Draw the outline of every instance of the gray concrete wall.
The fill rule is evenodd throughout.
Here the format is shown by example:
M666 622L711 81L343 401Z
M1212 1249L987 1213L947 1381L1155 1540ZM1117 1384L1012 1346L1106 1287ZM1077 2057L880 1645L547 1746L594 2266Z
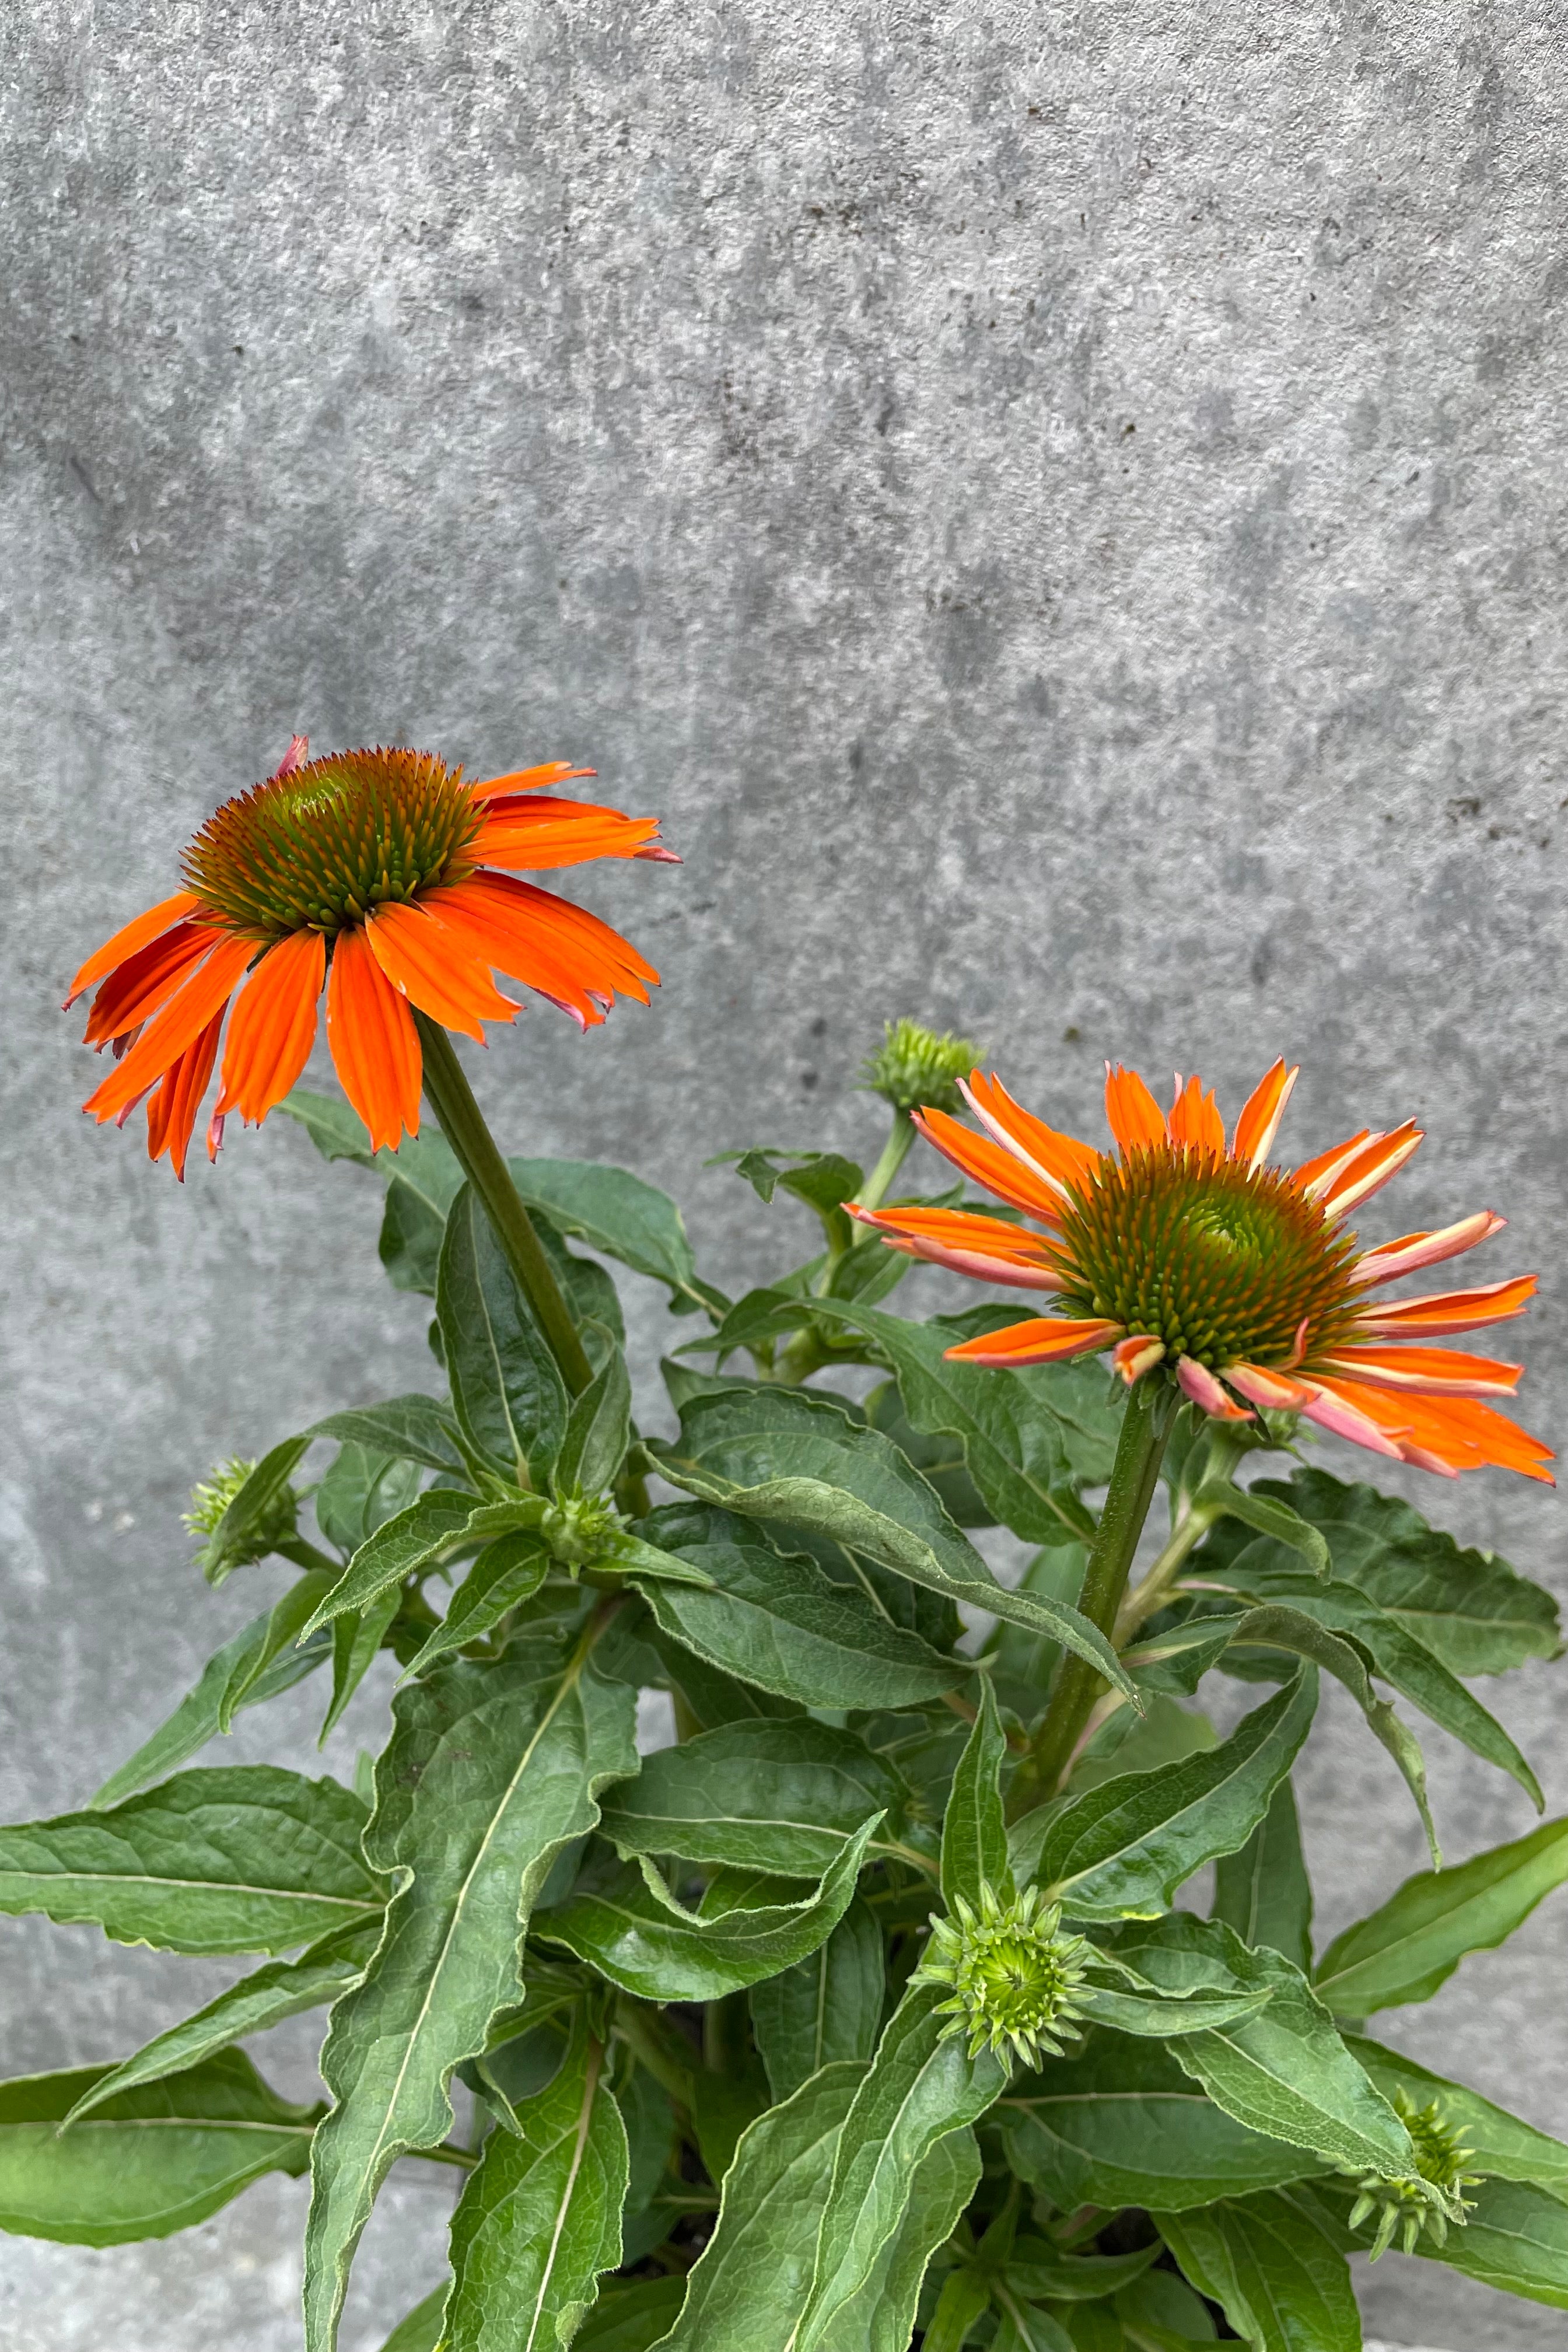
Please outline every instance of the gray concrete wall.
M489 768L565 753L594 760L616 803L662 812L686 866L593 872L584 893L662 965L662 996L584 1044L544 1008L497 1038L479 1076L512 1148L613 1155L680 1193L712 1274L733 1279L754 1232L778 1266L802 1235L701 1157L751 1140L877 1143L853 1068L885 1016L906 1011L981 1034L1023 1096L1095 1132L1102 1056L1205 1072L1231 1106L1277 1049L1306 1063L1289 1135L1302 1150L1415 1113L1431 1140L1375 1228L1392 1233L1490 1202L1513 1221L1489 1268L1543 1267L1525 1418L1550 1438L1563 1429L1563 1127L1564 52L1549 0L1250 5L689 5L22 0L0 22L4 396L5 1257L4 1817L79 1801L267 1587L202 1593L176 1513L209 1460L425 1377L421 1307L381 1284L372 1180L323 1167L280 1120L176 1185L76 1110L91 1072L57 1000L79 957L170 883L174 853L215 802L268 769L297 726L323 747L390 737ZM0 2347L290 2347L299 2187L271 2182L197 2234L119 2253L0 2244ZM120 2054L220 1975L19 1923L4 1928L6 2071ZM1568 2029L1545 1981L1563 1933L1561 1906L1388 2032L1556 2130L1568 2129ZM1310 1834L1331 1927L1416 1866L1420 1840L1385 1759L1352 1727L1307 1767ZM1375 2333L1452 2347L1562 2345L1563 2322L1390 2257L1366 2290ZM440 2188L412 2178L368 2248L344 2344L370 2347L439 2263ZM1498 1474L1421 1494L1434 1514L1562 1583L1553 1498ZM1432 1738L1435 1795L1454 1854L1523 1830L1522 1798ZM1501 1711L1568 1801L1562 1682L1543 1668L1501 1689ZM308 1707L238 1732L240 1752L307 1755ZM262 2056L284 2082L309 2080L303 2035ZM651 1360L663 1309L637 1297L639 1343Z

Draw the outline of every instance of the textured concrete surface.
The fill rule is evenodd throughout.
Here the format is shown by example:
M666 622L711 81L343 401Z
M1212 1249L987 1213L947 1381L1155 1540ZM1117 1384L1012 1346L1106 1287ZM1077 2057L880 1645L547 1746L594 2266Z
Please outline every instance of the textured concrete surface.
M323 746L390 737L489 768L564 752L595 761L615 802L663 812L686 866L590 873L583 891L664 968L663 996L584 1045L543 1008L493 1045L481 1083L511 1147L613 1155L679 1192L713 1276L734 1277L749 1234L782 1265L803 1233L700 1159L727 1143L878 1140L853 1068L886 1015L906 1011L980 1034L1024 1097L1092 1128L1105 1054L1212 1076L1230 1104L1279 1048L1305 1060L1289 1139L1305 1150L1414 1112L1432 1139L1374 1229L1392 1233L1490 1202L1513 1221L1486 1272L1542 1265L1527 1418L1552 1438L1568 1392L1558 1248L1563 1157L1564 54L1550 5L994 5L479 0L329 10L286 0L30 0L0 21L0 174L4 175L5 877L5 1610L0 1808L10 1818L82 1799L262 1591L199 1592L175 1514L209 1460L425 1377L421 1310L381 1286L370 1179L326 1169L278 1121L178 1189L124 1138L77 1118L89 1067L55 1004L79 955L170 883L175 851L216 800L268 770L296 726ZM289 2280L300 2196L273 2183L195 2236L123 2254L0 2249L7 2343L293 2346ZM1563 1907L1387 2031L1553 2128L1568 2129L1568 2028L1547 1986ZM8 2066L115 2055L176 2012L196 1971L24 1924L5 1929ZM1386 1760L1355 1732L1306 1775L1327 1927L1374 1901L1418 1861L1418 1837ZM1452 2347L1562 2344L1564 2323L1391 2259L1366 2289L1377 2332ZM1435 1514L1562 1582L1556 1504L1500 1474L1423 1496ZM439 2259L439 2194L412 2179L373 2278L345 2341L367 2347ZM1526 1827L1523 1800L1432 1738L1438 1812L1456 1855ZM1560 1680L1542 1669L1500 1694L1560 1808L1568 1798ZM236 1743L305 1757L305 1709ZM654 1297L637 1297L645 1357L668 1328Z

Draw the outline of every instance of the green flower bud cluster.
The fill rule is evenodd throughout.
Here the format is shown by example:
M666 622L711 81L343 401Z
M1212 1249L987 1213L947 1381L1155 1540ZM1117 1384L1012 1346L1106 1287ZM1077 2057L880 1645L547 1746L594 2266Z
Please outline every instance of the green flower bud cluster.
M981 1049L971 1041L951 1034L939 1034L907 1018L886 1024L884 1045L862 1065L861 1089L877 1093L898 1112L930 1107L955 1114L963 1108L957 1083L967 1076L982 1057Z
M541 1522L541 1531L555 1560L574 1571L603 1559L609 1539L621 1531L621 1517L609 1498L574 1494L557 1497L546 1510Z
M951 1998L938 2005L936 2014L952 2017L942 2038L967 2032L970 2057L987 2046L1009 2066L1015 2059L1032 2068L1046 2055L1060 2055L1065 2042L1081 2038L1081 2030L1073 2021L1083 2015L1084 1969L1092 1956L1084 1937L1059 1933L1060 1906L1046 1906L1037 1887L1005 1904L987 1884L982 1887L978 1912L961 1895L955 1898L951 1918L932 1918L930 1943L912 1980L952 1987Z
M231 1534L220 1547L216 1540L223 1519L257 1467L257 1461L233 1457L214 1468L206 1480L191 1490L191 1507L181 1517L190 1534L206 1538L199 1558L205 1573L231 1570L266 1558L297 1533L298 1496L286 1482L237 1539Z
M1411 2137L1417 2168L1415 2176L1363 2175L1357 2183L1358 2194L1349 2220L1352 2230L1377 2214L1371 2260L1378 2260L1398 2234L1403 2251L1411 2254L1424 2233L1438 2247L1445 2243L1448 2225L1464 2226L1471 2203L1460 2192L1481 2179L1462 2169L1474 2151L1460 2144L1459 2134L1445 2122L1439 2099L1418 2109L1404 2092L1395 2092L1394 2103Z

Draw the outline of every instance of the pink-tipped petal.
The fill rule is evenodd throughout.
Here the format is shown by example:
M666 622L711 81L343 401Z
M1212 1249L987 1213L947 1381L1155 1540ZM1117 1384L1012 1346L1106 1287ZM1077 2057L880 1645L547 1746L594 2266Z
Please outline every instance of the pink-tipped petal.
M662 845L650 845L633 853L635 860L646 862L655 862L676 866L681 865L684 861L679 854Z
M1325 1216L1336 1220L1342 1218L1383 1188L1410 1159L1424 1139L1422 1130L1412 1122L1408 1122L1363 1149L1318 1196Z
M1468 1252L1502 1229L1507 1220L1489 1211L1481 1211L1444 1229L1405 1235L1363 1254L1354 1269L1357 1279L1369 1285L1389 1281Z
M1321 1359L1322 1370L1367 1386L1427 1395L1480 1398L1514 1395L1524 1368L1463 1351L1436 1348L1344 1346Z
M309 739L305 734L296 733L291 737L288 749L268 782L275 782L284 779L297 771L306 761L309 747Z
M1482 1328L1522 1315L1538 1286L1535 1276L1524 1276L1481 1287L1380 1303L1359 1315L1356 1324L1357 1334L1401 1339L1448 1336Z
M1237 1404L1213 1372L1192 1358L1184 1355L1177 1359L1176 1378L1185 1395L1212 1417L1222 1420L1250 1421L1256 1417L1250 1411Z
M1304 1412L1317 1392L1311 1385L1293 1379L1279 1370L1238 1362L1225 1368L1225 1381L1255 1405L1268 1410Z
M1315 1383L1314 1398L1303 1410L1305 1417L1321 1426L1373 1452L1393 1459L1404 1458L1401 1445L1341 1395Z

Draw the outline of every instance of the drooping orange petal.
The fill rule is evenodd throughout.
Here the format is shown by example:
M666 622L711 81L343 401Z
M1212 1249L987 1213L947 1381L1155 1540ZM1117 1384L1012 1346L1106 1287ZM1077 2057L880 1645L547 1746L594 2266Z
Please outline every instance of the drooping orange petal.
M1555 1458L1552 1451L1496 1409L1479 1401L1386 1392L1338 1380L1318 1383L1353 1405L1369 1421L1392 1433L1400 1457L1450 1475L1492 1464L1552 1485L1555 1482L1544 1465Z
M1249 1410L1237 1404L1213 1372L1188 1355L1178 1357L1175 1368L1176 1380L1184 1393L1211 1417L1222 1421L1251 1421L1256 1417Z
M307 929L289 935L268 951L238 996L230 1025L216 1108L219 1117L236 1108L247 1122L259 1123L297 1081L309 1058L318 1026L318 1004L326 975L326 944L321 932Z
M531 793L574 779L594 777L597 772L590 768L574 766L565 761L553 761L476 782L470 787L471 796L477 803L488 803L512 794Z
M1156 1149L1167 1143L1168 1132L1165 1119L1147 1085L1137 1072L1108 1063L1105 1093L1106 1118L1122 1154L1143 1149Z
M1410 1234L1377 1246L1359 1258L1353 1270L1357 1280L1367 1285L1380 1284L1463 1254L1502 1229L1507 1221L1489 1211L1477 1213L1444 1229Z
M960 1088L974 1113L992 1138L1042 1179L1059 1195L1092 1182L1103 1155L1072 1137L1055 1131L1016 1102L996 1076L976 1070Z
M1407 1162L1424 1139L1424 1131L1409 1120L1394 1130L1367 1143L1316 1195L1326 1217L1341 1219L1381 1189Z
M468 853L477 863L540 872L603 857L631 857L658 838L658 818L633 819L615 810L568 802L538 800L497 811L486 817Z
M181 890L121 928L81 966L72 982L65 1003L65 1009L88 989L164 930L195 911L200 902L193 892Z
M1245 1105L1237 1124L1231 1157L1248 1168L1258 1169L1268 1162L1284 1110L1299 1074L1299 1066L1288 1067L1281 1055L1268 1071Z
M459 1030L483 1043L483 1020L511 1023L520 1008L496 990L482 959L458 948L455 936L416 903L386 902L372 909L363 932L376 961L392 984L442 1026Z
M866 1210L852 1202L846 1204L851 1215L881 1232L889 1244L922 1259L981 1279L1010 1286L1056 1292L1065 1286L1058 1259L1046 1237L1004 1221L965 1212L909 1207L888 1211Z
M197 1113L209 1082L225 1016L222 1008L166 1072L148 1105L148 1155L155 1162L167 1150L175 1177L183 1183L188 1148Z
M1212 1091L1205 1093L1200 1077L1194 1076L1183 1086L1178 1078L1176 1094L1167 1125L1171 1143L1221 1156L1225 1150L1225 1129Z
M327 990L327 1029L333 1062L345 1093L369 1131L373 1147L396 1149L404 1132L417 1135L423 1061L417 1034L407 1002L386 977L361 930L353 928L339 932L333 949Z
M1101 1349L1123 1336L1122 1326L1110 1320L1034 1318L956 1345L943 1351L948 1360L1004 1367L1020 1367L1041 1362L1057 1361Z
M657 974L620 936L591 917L586 929L561 922L557 912L569 903L508 876L481 872L460 883L428 893L420 904L463 942L466 950L573 1012L585 1026L598 1024L616 992L647 1004L648 998L643 974L657 982Z
M966 1128L948 1114L935 1108L910 1114L915 1126L934 1149L963 1172L1001 1199L1053 1225L1060 1223L1060 1196L1055 1186L1035 1174L1015 1153Z
M1291 1173L1291 1180L1296 1188L1310 1198L1315 1198L1363 1146L1383 1139L1370 1130L1363 1129L1352 1138L1297 1167Z
M84 1042L96 1046L128 1034L153 1016L181 985L189 966L206 951L221 934L212 927L186 921L158 936L119 965L98 988L84 1033Z
M256 941L220 934L205 958L83 1107L101 1123L123 1112L173 1066L226 1003L256 952Z
M1478 1329L1521 1315L1539 1286L1535 1276L1524 1276L1487 1286L1378 1304L1357 1318L1357 1331L1389 1337L1420 1334L1436 1337Z
M1483 1397L1514 1393L1523 1368L1454 1349L1411 1347L1365 1347L1340 1346L1321 1360L1325 1370L1374 1387L1436 1395Z
M1398 1434L1378 1423L1380 1419L1364 1407L1363 1398L1370 1393L1353 1382L1314 1378L1311 1401L1302 1408L1305 1418L1386 1458L1404 1459ZM1407 1417L1396 1423L1400 1435L1409 1429Z
M1279 1369L1236 1362L1224 1368L1224 1379L1252 1403L1271 1410L1302 1412L1311 1401L1314 1391L1309 1383L1297 1380Z

